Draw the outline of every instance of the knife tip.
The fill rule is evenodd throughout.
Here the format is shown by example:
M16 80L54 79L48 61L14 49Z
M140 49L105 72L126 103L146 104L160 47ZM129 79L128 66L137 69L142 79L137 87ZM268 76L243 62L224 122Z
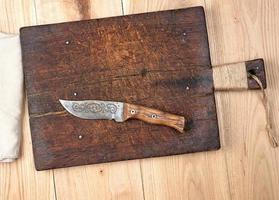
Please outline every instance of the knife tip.
M59 101L64 107L64 104L68 101L61 99L59 99Z

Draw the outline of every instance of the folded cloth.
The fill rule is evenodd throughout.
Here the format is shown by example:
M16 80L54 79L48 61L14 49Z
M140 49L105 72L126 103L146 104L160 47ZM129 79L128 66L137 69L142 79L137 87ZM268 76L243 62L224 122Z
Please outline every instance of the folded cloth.
M18 158L21 135L22 124L23 90L23 76L21 58L21 53L19 37L18 35L11 35L0 33L0 90L1 94L0 103L0 162L11 162Z

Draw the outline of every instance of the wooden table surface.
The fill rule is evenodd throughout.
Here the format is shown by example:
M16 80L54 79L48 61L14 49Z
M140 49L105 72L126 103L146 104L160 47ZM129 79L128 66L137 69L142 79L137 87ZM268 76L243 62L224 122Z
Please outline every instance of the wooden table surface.
M25 106L22 152L20 159L13 163L0 164L0 199L26 199L30 200L47 199L97 199L156 199L160 200L193 199L279 199L279 148L273 149L267 139L265 128L265 114L259 90L248 92L216 92L216 99L221 138L222 148L218 151L166 157L85 166L37 172L34 167L27 111ZM18 33L20 27L30 25L113 16L202 5L205 9L208 29L212 64L216 65L253 59L260 57L265 58L268 86L267 93L270 100L274 129L279 136L279 41L279 1L273 0L147 0L0 0L0 32Z

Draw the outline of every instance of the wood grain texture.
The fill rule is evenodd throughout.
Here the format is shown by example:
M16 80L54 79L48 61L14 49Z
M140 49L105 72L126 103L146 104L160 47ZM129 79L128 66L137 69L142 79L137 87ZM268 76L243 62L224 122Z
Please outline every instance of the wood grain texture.
M141 120L148 123L167 126L175 129L181 133L186 133L186 129L185 131L184 128L186 122L184 117L182 116L172 114L168 113L155 109L138 105L126 103L124 105L123 117L125 121L129 119L136 119Z
M9 33L19 33L19 28L23 26L31 25L35 25L36 23L36 15L34 5L34 1L32 0L24 0L26 1L15 0L11 1L7 0L1 0L0 3L0 9L1 13L0 22L0 32Z
M213 84L204 14L202 6L193 8L93 20L23 28L20 35L21 39L24 70L30 117L31 130L36 168L39 170L96 163L185 153L219 149L219 138L213 90ZM64 109L57 99L77 99L81 100L94 99L130 102L185 116L188 128L187 133L177 135L175 130L164 126L156 126L137 120L130 120L125 123L118 123L106 120L83 120L69 114L61 113ZM77 139L80 134L84 136L82 140ZM72 95L76 92L77 96Z
M28 119L27 104L23 110L23 126L20 158L16 161L12 163L0 163L0 200L5 200L26 199L31 200L44 199L48 200L51 199L55 199L55 191L53 179L53 171L38 172L34 170L34 164L32 151L30 129ZM0 3L0 32L11 33L18 33L21 26L34 25L36 24L36 19L35 15L34 2L31 0L22 1L18 0L8 1L10 0L2 0Z
M123 4L124 14L132 14L149 12L165 10L176 9L191 7L198 6L203 6L205 1L201 0L186 0L188 1L182 0L122 0Z
M62 0L56 1L52 0L36 0L36 4L37 20L39 24L46 24L63 22L68 21L87 20L85 19L100 18L122 15L121 0Z
M220 130L223 143L223 152L226 160L231 199L278 199L279 193L277 189L279 179L278 150L271 147L267 137L265 127L266 123L261 98L261 93L257 92L235 92L227 93L221 92L216 94L217 111L220 124ZM278 50L279 45L278 40L279 27L276 21L279 15L278 11L279 5L278 1L258 1L246 0L247 1L236 0L230 1L206 0L206 9L210 42L210 47L213 65L251 59L259 56L265 59L267 79L267 88L268 96L273 114L273 120L274 130L278 133L278 123L279 116L277 111L279 107L278 100L279 85Z
M56 185L57 199L71 199L75 200L80 199L101 199L139 200L143 200L143 190L141 180L141 174L139 162L136 160L132 161L126 162L117 162L104 164L92 165L63 169L59 169L55 170L55 181Z
M64 169L54 170L57 199L77 200L78 199L125 199L129 200L132 199L138 200L143 199L143 190L142 186L139 161L132 161L130 162L111 163L107 164L86 166ZM68 1L64 0L56 1L48 1L36 0L37 10L37 16L39 24L62 22L67 21L84 19L89 17L92 18L104 17L117 15L121 15L122 13L120 0L90 1L90 6L87 0L84 6L82 1Z

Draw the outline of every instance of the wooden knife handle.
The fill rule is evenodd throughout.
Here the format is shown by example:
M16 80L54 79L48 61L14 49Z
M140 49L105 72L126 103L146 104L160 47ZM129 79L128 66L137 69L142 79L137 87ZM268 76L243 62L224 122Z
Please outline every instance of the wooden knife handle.
M148 123L160 125L168 126L173 128L177 130L182 133L184 132L184 128L185 120L183 116L176 115L168 113L163 112L159 110L137 105L126 103L124 105L124 121L125 121L132 118L134 119L138 119Z

